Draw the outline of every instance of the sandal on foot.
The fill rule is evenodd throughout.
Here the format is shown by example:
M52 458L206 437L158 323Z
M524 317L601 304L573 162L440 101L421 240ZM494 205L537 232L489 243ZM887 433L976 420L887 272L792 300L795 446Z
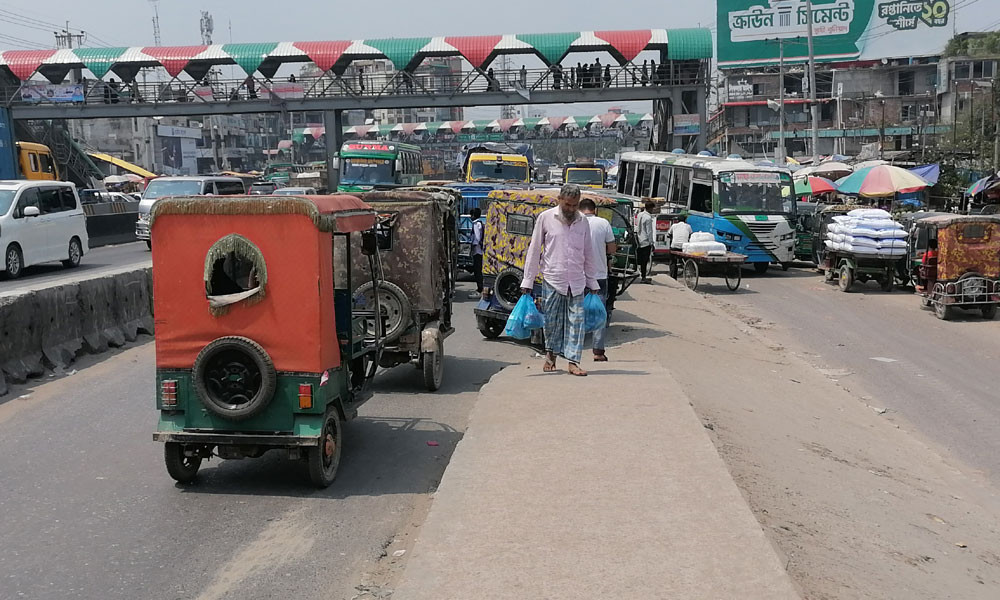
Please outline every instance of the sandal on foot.
M585 377L589 374L584 370L577 365L571 364L568 371L571 375L579 377Z

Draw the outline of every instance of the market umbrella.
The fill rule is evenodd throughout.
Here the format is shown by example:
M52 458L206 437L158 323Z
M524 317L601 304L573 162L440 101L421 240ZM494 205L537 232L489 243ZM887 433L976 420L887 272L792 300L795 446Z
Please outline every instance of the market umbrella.
M940 178L940 165L935 163L936 164L922 165L908 170L917 175L932 185L936 185Z
M902 168L890 165L879 165L860 170L836 182L838 191L844 194L872 197L890 197L898 193L907 193L922 190L929 186L927 182L918 176Z
M831 161L820 164L813 173L813 174L824 177L835 179L851 174L854 169L848 165L844 163L836 161Z
M973 196L982 192L989 188L995 181L995 177L991 175L983 178L975 182L966 190L965 195L969 196Z
M806 178L795 181L795 192L797 196L804 195L812 195L837 191L837 185L832 181L822 177L814 176L810 176Z

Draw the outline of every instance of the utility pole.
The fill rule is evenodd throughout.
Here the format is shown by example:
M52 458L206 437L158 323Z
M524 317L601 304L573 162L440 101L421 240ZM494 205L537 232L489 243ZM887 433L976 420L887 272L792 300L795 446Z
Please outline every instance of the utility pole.
M784 90L784 39L778 39L779 51L779 145L776 151L776 162L781 165L786 163L785 117Z
M996 82L996 75L993 76L992 83L992 110L994 129L994 149L992 167L993 172L1000 171L1000 122L998 122L998 113L997 109L1000 98L998 98Z
M814 48L814 20L812 0L806 0L808 53L809 73L810 101L812 128L812 143L813 165L818 164L819 154L818 148L819 112L819 108L817 103L816 84L816 68Z
M83 47L85 36L85 32L81 30L78 34L73 34L68 20L65 28L60 32L54 32L57 48L64 49L71 49L75 47ZM72 72L72 83L80 83L82 80L82 69L74 69Z

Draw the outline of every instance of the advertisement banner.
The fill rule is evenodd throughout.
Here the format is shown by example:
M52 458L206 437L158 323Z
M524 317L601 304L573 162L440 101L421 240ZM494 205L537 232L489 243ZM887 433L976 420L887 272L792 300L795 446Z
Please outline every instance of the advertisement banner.
M157 125L157 135L161 137L189 138L193 138L197 139L202 137L202 129L198 128L187 127L167 125Z
M84 86L81 84L60 84L56 85L44 83L23 83L21 89L21 94L23 101L34 103L46 102L59 103L80 103L84 102Z
M305 90L303 85L296 83L275 83L270 85L270 88L262 86L260 90L261 94L264 98L298 99L305 97Z
M933 55L941 52L952 35L952 8L956 0L813 0L813 26L816 61L830 62ZM785 60L789 62L807 61L808 51L806 42L808 17L805 0L717 0L717 40L719 67L725 69L777 64L779 57L779 39L784 46Z
M680 114L672 116L672 130L675 135L698 135L700 132L700 115L696 114Z

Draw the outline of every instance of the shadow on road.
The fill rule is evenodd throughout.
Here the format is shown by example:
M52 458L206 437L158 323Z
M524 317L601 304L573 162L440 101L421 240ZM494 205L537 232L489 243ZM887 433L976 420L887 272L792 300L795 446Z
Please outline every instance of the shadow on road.
M451 356L446 356L444 363L444 376L441 388L434 395L451 395L478 391L492 376L513 363L493 360ZM382 371L376 379L372 389L377 394L428 394L423 382L423 371L410 365L400 365L391 369Z
M214 459L203 465L197 482L191 485L175 485L185 494L234 495L337 499L359 496L378 496L390 494L425 494L435 489L462 434L447 425L420 418L361 417L343 425L344 443L337 480L328 488L319 491L308 483L306 462L289 460L282 452L269 452L259 459L229 460Z

